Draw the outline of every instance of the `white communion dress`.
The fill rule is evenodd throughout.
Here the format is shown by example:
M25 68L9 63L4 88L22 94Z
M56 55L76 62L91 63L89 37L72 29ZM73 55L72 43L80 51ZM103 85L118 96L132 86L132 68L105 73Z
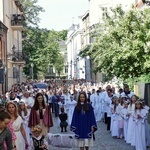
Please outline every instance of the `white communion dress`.
M21 125L23 122L22 118L19 116L17 118L13 123L13 129L14 127L15 134L17 138L15 142L16 148L18 150L25 150L25 144L22 134L20 130Z

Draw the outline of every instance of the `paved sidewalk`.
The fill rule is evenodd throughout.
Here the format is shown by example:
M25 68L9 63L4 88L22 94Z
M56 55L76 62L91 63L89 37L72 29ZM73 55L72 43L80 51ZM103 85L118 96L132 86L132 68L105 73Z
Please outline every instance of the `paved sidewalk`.
M89 149L92 150L135 150L135 148L131 146L130 145L125 143L123 139L120 139L112 138L109 131L106 130L106 126L103 122L99 122L97 123L98 129L95 134L96 140L94 142L94 146ZM51 128L51 133L58 134L56 133L61 133L59 128L58 125L57 119L53 117L54 127ZM49 150L80 150L77 147L69 148L53 147L55 146L50 145L49 148ZM68 131L67 133L73 133L69 131L69 127L68 126ZM66 135L66 132L65 133Z

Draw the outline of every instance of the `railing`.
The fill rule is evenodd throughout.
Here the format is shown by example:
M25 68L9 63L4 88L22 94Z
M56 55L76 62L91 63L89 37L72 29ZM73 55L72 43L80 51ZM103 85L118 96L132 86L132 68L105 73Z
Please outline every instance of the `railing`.
M13 53L9 54L7 54L7 57L13 61L16 62L21 61L25 61L27 57L25 53L23 52L18 52L14 51Z
M14 26L24 26L25 22L25 19L23 14L13 14L11 20L11 25Z
M21 52L14 52L14 55L16 59L16 61L22 61L26 59L26 57L25 53Z

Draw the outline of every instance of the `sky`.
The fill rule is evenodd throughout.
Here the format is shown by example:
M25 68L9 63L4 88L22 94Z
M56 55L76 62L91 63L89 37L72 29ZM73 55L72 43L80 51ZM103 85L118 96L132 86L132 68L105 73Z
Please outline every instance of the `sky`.
M59 31L64 29L68 29L72 24L73 23L79 23L78 18L78 16L82 16L89 8L89 1L87 0L38 0L38 2L37 4L41 6L46 11L41 13L40 14L39 16L41 20L39 24L40 29L41 28L46 28L50 30L53 29Z

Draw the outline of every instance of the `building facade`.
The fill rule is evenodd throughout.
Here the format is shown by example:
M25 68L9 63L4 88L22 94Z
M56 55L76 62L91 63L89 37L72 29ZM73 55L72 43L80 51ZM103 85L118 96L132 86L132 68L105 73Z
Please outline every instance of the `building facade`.
M123 9L127 11L133 7L131 6L134 6L140 8L144 6L142 0L124 0L126 1L118 0L104 0L106 1L98 0L89 0L89 11L85 12L85 14L81 16L80 17L80 21L78 26L77 26L73 24L69 29L67 40L66 45L67 43L67 55L68 61L67 59L68 67L68 78L83 78L87 80L87 81L100 82L104 80L105 76L105 75L99 72L96 72L95 69L97 65L96 63L92 61L92 59L88 56L84 58L79 58L79 53L84 50L89 49L91 44L95 41L91 35L96 25L100 23L103 23L104 14L102 8L106 9L108 12L110 8L114 8L118 5L121 5ZM84 74L80 74L80 71L84 72L82 73Z
M6 50L7 44L7 32L8 28L0 21L0 64L1 62L0 69L0 87L1 91L6 91L7 89L7 82L8 84L7 78L7 74L6 70L7 64L7 55L6 57L7 53L6 55L7 49Z
M66 41L60 41L58 42L59 44L59 49L60 53L63 57L64 61L64 66L62 72L61 71L60 76L65 77L63 78L67 78L68 74L68 70L67 59L66 60L67 56L67 46L65 42Z
M0 0L0 21L8 28L7 33L6 43L6 47L5 51L7 60L6 66L3 66L7 69L5 69L7 77L7 87L6 89L10 90L12 85L18 82L23 82L25 79L23 75L23 68L25 63L24 58L25 60L25 57L22 52L22 32L24 31L24 27L25 19L23 7L19 0Z
M80 23L79 25L71 24L73 25L69 28L67 38L66 45L67 43L67 57L68 73L68 79L85 79L85 62L84 58L80 58L79 55L78 55L82 47L82 38L83 32L80 27L81 25Z

